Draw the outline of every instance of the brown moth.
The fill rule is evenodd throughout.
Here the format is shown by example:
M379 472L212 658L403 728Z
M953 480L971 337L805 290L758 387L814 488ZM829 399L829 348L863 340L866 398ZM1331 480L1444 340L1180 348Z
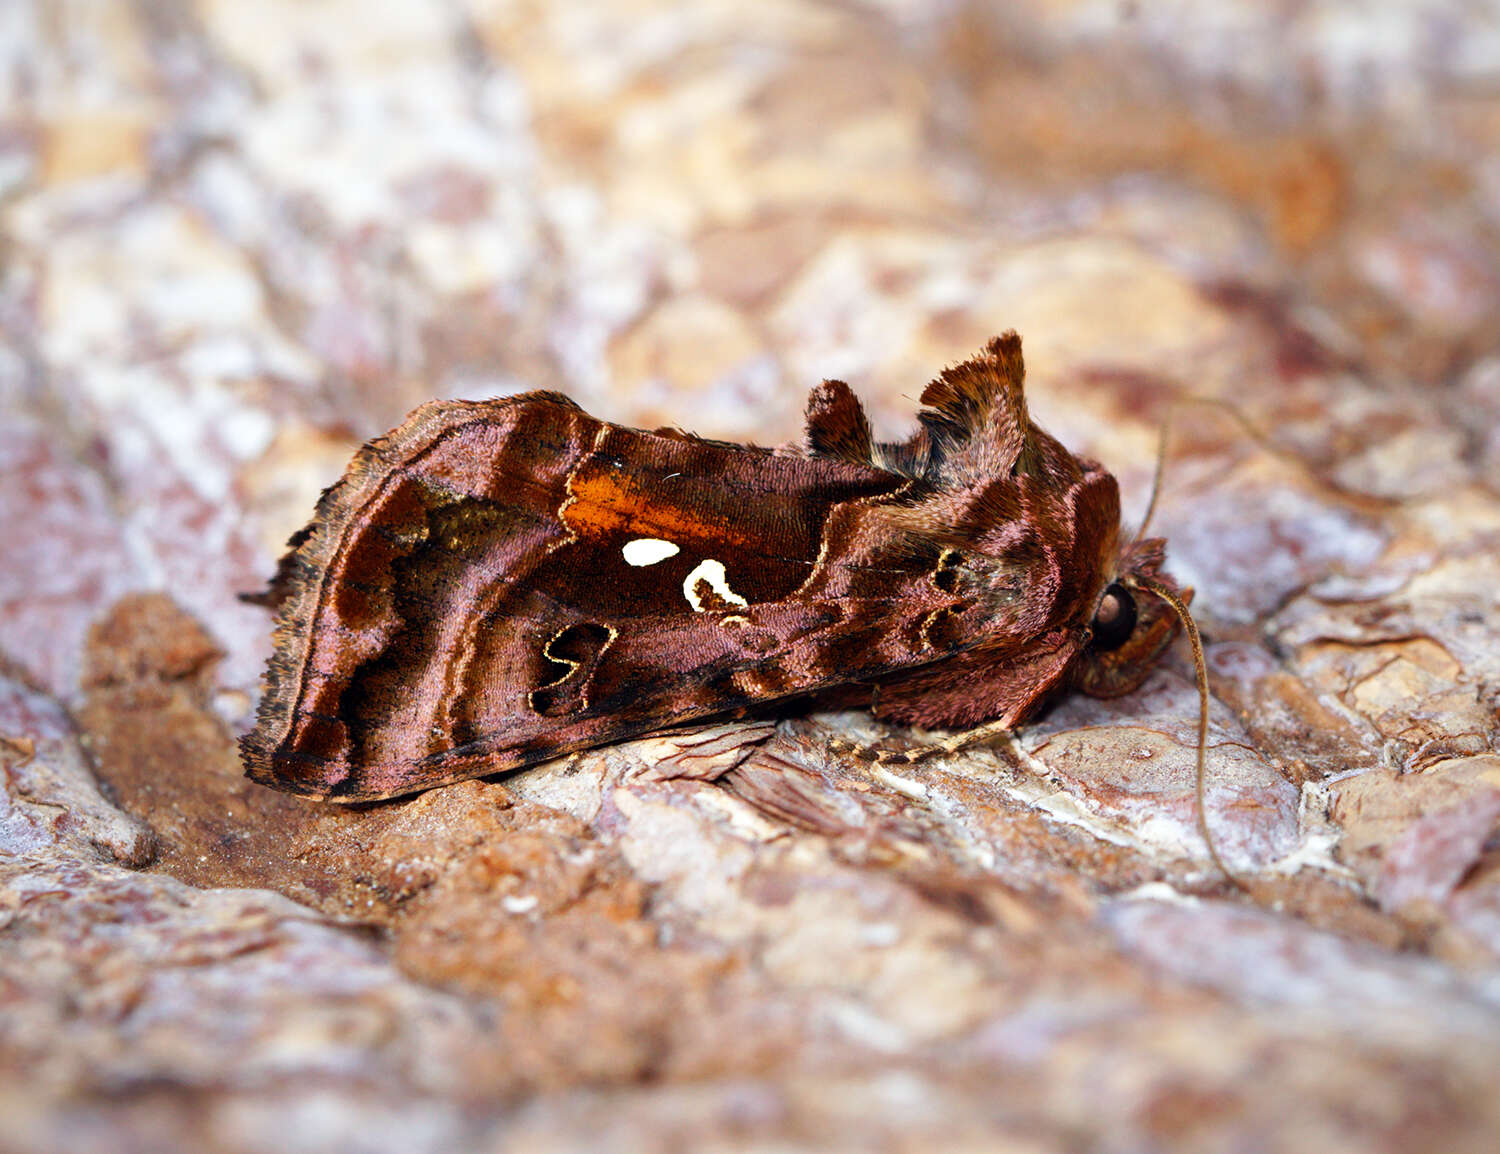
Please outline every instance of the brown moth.
M275 644L256 726L241 743L248 775L264 784L308 796L352 803L396 796L786 699L871 703L878 718L931 728L1013 727L1060 689L1114 697L1138 686L1183 621L1196 639L1181 590L1161 572L1164 541L1122 538L1117 481L1096 462L1074 456L1028 418L1020 337L1011 331L925 388L917 431L904 442L876 443L859 402L845 383L829 380L810 393L805 444L795 452L716 442L671 429L643 431L597 421L560 394L540 392L482 402L431 402L361 449L292 544L262 601L278 608Z

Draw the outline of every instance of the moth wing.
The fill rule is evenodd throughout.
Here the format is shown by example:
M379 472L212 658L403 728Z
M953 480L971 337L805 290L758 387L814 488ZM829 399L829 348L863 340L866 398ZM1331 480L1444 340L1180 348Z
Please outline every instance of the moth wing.
M285 790L349 801L386 797L542 760L684 720L931 659L930 642L918 636L923 622L952 600L929 583L920 557L904 569L859 563L879 545L858 540L868 506L910 484L906 479L859 462L792 455L604 424L555 394L536 394L490 402L427 405L391 434L366 446L320 504L319 516L282 569L276 648L256 728L242 742L250 776Z

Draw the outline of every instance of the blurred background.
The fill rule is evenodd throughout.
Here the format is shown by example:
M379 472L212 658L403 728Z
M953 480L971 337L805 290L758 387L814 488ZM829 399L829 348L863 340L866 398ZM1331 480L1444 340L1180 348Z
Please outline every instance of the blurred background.
M224 630L241 614L222 594L251 586L357 442L386 429L422 400L559 388L605 418L773 443L796 437L806 388L827 375L850 379L869 399L881 433L903 434L924 381L1006 327L1023 333L1038 416L1076 450L1103 454L1139 508L1163 403L1178 394L1221 395L1359 488L1390 486L1365 434L1395 427L1427 483L1448 484L1461 457L1495 462L1496 367L1500 169L1500 8L1460 0L932 3L927 0L717 2L450 0L369 6L353 0L8 0L0 6L0 388L15 453L64 454L86 466L79 509L45 505L85 547L57 566L41 542L34 575L60 605L34 636L79 636L78 588L168 582ZM30 669L63 662L23 640L15 646ZM1416 403L1390 397L1389 382L1413 386ZM37 444L17 421L49 430ZM251 658L230 675L254 680Z
M403 0L0 0L0 732L6 757L0 999L16 1017L0 1033L0 1106L25 1148L436 1149L523 1139L544 1150L678 1134L686 1149L753 1133L788 1148L845 1133L873 1148L989 1149L1001 1130L1020 1148L1370 1149L1494 1149L1500 901L1500 725L1500 4L1483 0ZM1176 742L1196 706L1181 663L1119 713L1060 712L1030 740L1084 802L1045 813L970 778L924 779L945 801L865 818L951 872L907 888L816 841L724 818L724 803L631 786L597 824L577 778L538 785L502 869L467 824L521 802L478 782L369 820L414 823L381 834L247 791L231 743L249 722L270 640L265 611L242 604L357 446L427 399L562 389L597 416L767 444L795 440L808 387L827 376L853 383L883 436L905 435L924 382L1009 327L1022 333L1038 422L1120 476L1129 518L1144 508L1161 422L1182 396L1228 399L1261 436L1203 410L1178 419L1158 528L1212 638L1218 755L1250 784L1228 840L1277 887L1257 910L1114 899L1195 869L1190 796L1097 774L1155 746L1066 744L1149 713ZM605 920L516 925L543 873ZM379 948L309 918L368 917L390 935ZM841 813L905 801L864 782L844 788ZM1078 831L1095 811L1114 815L1100 840Z

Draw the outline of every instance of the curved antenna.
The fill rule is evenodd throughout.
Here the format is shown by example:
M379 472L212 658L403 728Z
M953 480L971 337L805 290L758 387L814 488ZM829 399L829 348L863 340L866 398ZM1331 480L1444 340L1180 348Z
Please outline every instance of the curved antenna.
M1277 446L1270 435L1259 427L1233 402L1214 397L1190 395L1172 400L1163 417L1159 435L1158 448L1149 502L1140 526L1132 541L1132 547L1144 538L1157 507L1163 478L1166 452L1173 420L1183 409L1192 406L1209 409L1229 418L1253 444L1279 461L1287 463L1304 475L1332 490L1355 507L1379 512L1399 505L1402 499L1381 497L1353 490L1295 453Z
M1156 510L1164 473L1164 466L1170 428L1171 412L1169 411L1163 421L1159 434L1158 445L1151 489L1146 511L1131 543L1132 549L1143 539Z
M1200 636L1195 622L1184 601L1166 586L1148 577L1138 577L1136 582L1165 601L1179 617L1192 650L1199 701L1195 793L1197 827L1212 862L1229 881L1243 892L1250 893L1249 887L1223 860L1209 826L1206 802L1206 754L1210 701L1205 658Z

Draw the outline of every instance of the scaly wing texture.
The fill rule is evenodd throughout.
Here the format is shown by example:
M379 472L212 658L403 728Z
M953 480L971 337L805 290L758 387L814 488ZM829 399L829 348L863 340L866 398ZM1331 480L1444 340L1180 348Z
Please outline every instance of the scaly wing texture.
M954 599L928 583L920 557L891 557L861 524L867 504L905 489L908 480L876 468L612 426L590 418L560 396L537 394L490 403L426 405L394 432L362 449L279 574L271 593L281 601L276 650L257 726L243 744L250 775L281 788L351 801L387 796L527 763L745 703L792 694L936 656L919 636L921 620Z
M1027 419L1018 338L1010 334L928 386L919 431L903 445L874 445L861 407L847 387L830 381L811 395L806 456L708 441L671 430L648 432L600 423L557 394L426 406L359 453L280 568L266 599L280 606L276 649L256 728L242 743L250 775L282 789L341 800L371 800L523 765L706 715L864 680L884 683L883 714L931 723L1020 715L1065 669L1081 641L1080 608L1101 584L1099 553L1113 552L1117 502L1112 477L1074 458Z
M809 410L809 449L848 460L866 460L913 478L912 489L887 511L889 531L947 546L940 583L960 596L960 603L938 615L927 627L927 637L950 648L951 657L915 669L898 668L882 684L877 713L888 719L920 725L962 727L990 720L1019 721L1064 679L1084 650L1089 620L1116 561L1120 502L1114 478L1093 462L1077 458L1030 421L1024 397L1024 366L1019 335L1011 331L991 341L979 356L944 371L923 391L919 430L905 442L873 444L863 412L847 386L834 380L816 389Z

